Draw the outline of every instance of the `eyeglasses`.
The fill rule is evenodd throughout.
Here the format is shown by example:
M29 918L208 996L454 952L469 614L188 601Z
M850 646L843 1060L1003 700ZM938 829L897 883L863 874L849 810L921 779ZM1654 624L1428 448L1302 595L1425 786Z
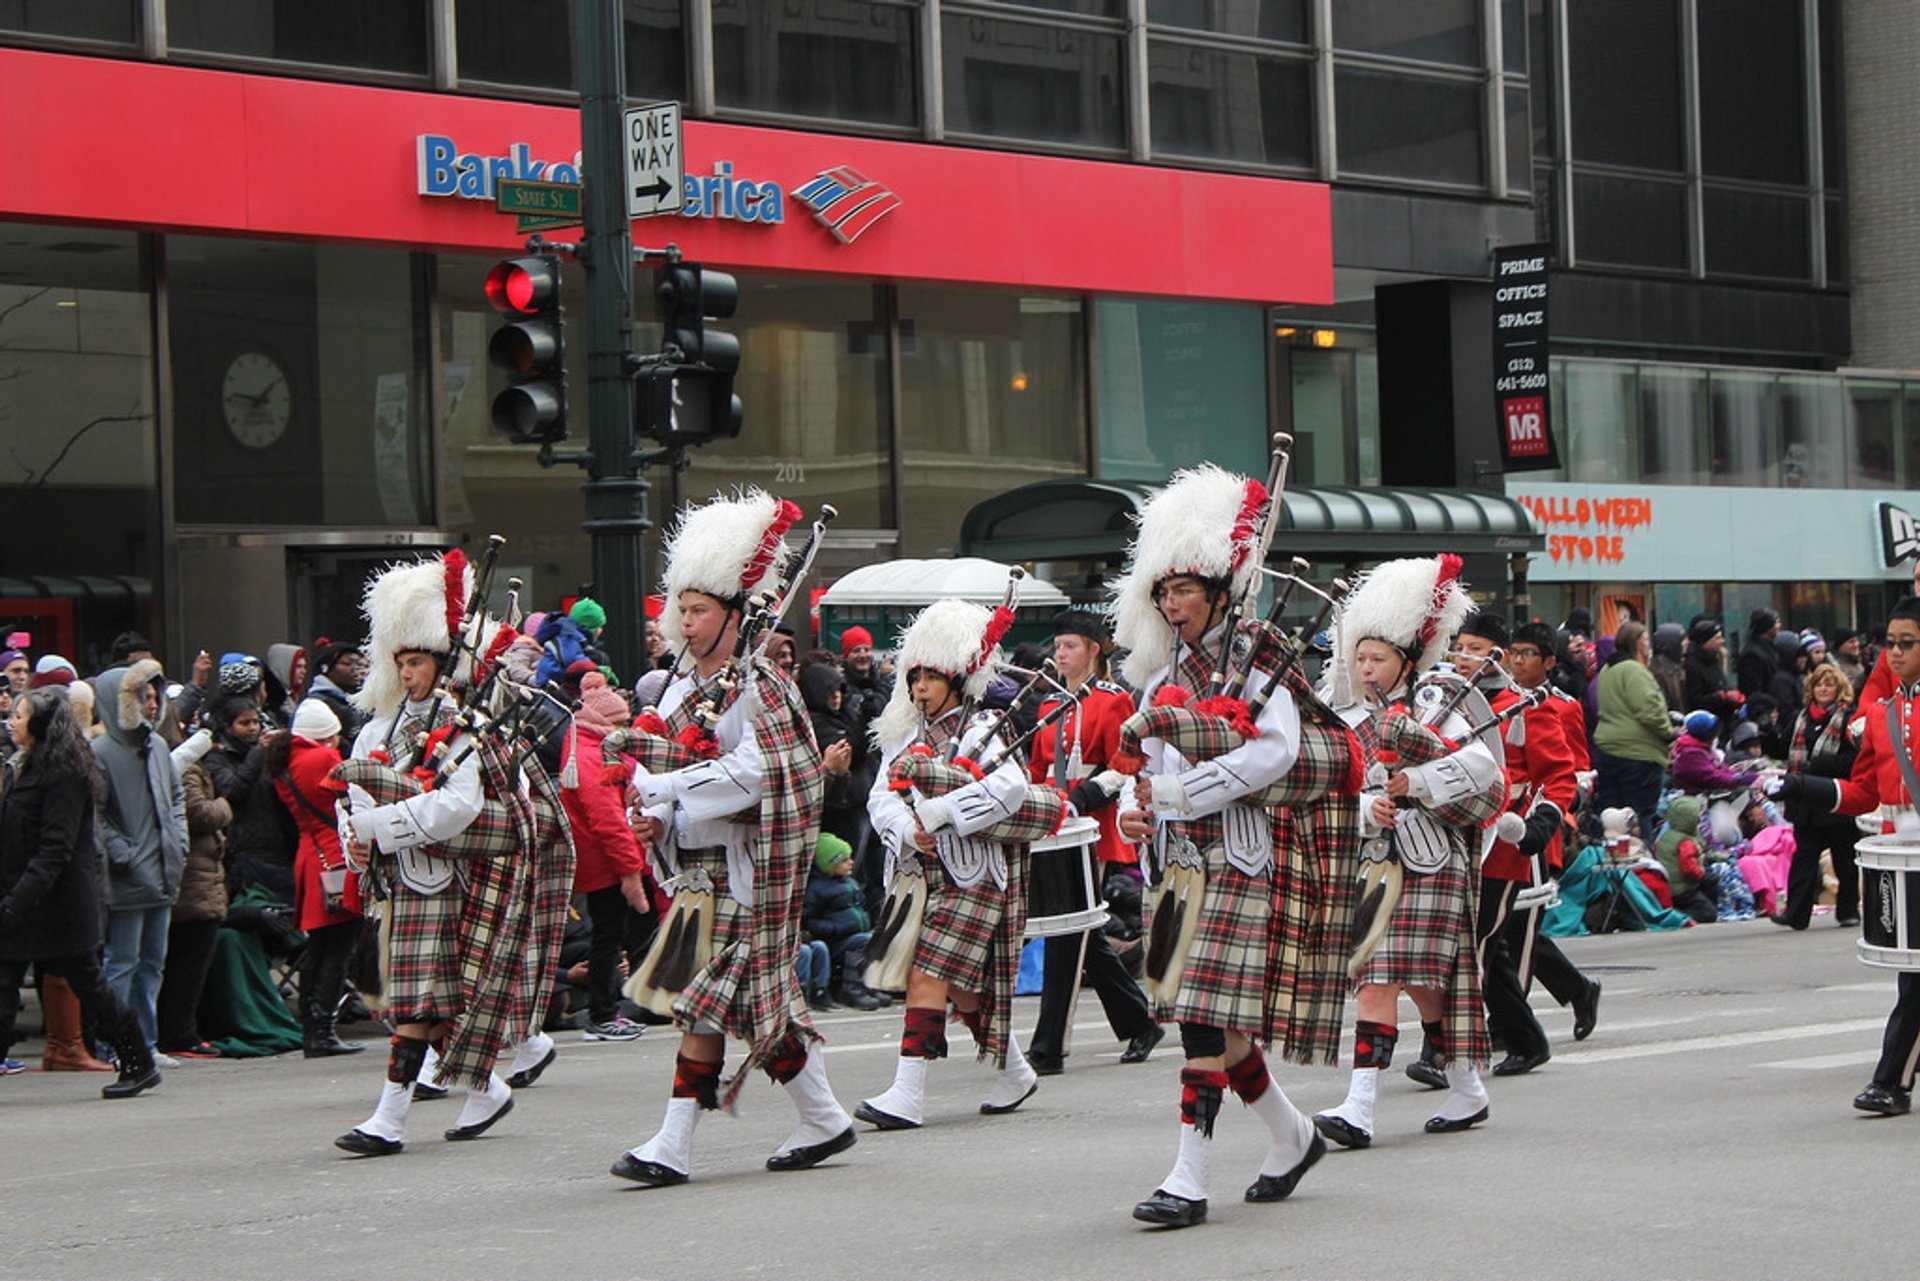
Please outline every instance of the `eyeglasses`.
M1153 601L1158 605L1171 599L1188 600L1198 599L1208 594L1205 584L1189 580L1176 583L1164 583L1154 588Z
M1920 638L1901 638L1897 639L1889 637L1885 642L1886 648L1898 651L1903 654L1908 652L1920 645Z
M1539 659L1544 657L1541 651L1528 647L1513 647L1508 652L1509 659Z

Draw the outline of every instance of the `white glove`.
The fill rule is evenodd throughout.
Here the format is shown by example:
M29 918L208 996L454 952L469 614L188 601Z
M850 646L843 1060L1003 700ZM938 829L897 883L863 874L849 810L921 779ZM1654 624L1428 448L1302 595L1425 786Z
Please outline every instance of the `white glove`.
M169 753L176 772L182 770L201 760L211 748L213 741L212 733L207 728L201 728L191 735Z
M1509 844L1517 844L1526 833L1526 821L1517 813L1508 810L1499 816L1495 824L1495 835L1499 840Z
M1150 781L1153 810L1160 812L1183 813L1190 809L1190 800L1178 777L1170 774L1156 774L1151 776Z
M915 809L922 827L930 833L951 825L953 820L950 803L942 797L920 801Z

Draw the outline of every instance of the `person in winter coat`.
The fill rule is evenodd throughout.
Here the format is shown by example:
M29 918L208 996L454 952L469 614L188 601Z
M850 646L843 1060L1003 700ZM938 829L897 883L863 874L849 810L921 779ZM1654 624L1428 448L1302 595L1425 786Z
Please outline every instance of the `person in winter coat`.
M1747 640L1736 659L1735 668L1739 690L1751 704L1757 698L1768 693L1770 681L1779 668L1779 657L1774 641L1780 630L1779 617L1772 609L1755 609L1750 616Z
M306 651L300 646L290 643L276 643L267 648L266 669L270 679L270 698L273 693L271 685L278 684L278 700L267 709L279 727L288 727L298 705L304 698L310 670Z
M198 1025L198 1012L228 902L224 861L225 832L233 817L230 804L216 795L214 783L201 761L211 744L211 733L201 729L172 751L172 761L180 777L189 841L179 894L170 921L166 960L157 1005L158 1047L164 1054L203 1058L218 1057L218 1050L202 1038Z
M1783 628L1776 632L1773 641L1777 666L1768 683L1766 700L1771 711L1768 718L1748 717L1758 723L1767 756L1785 760L1789 740L1800 711L1803 685L1807 669L1802 639L1798 632Z
M108 866L108 930L105 949L105 979L132 1009L148 1046L157 1043L157 996L163 973L171 914L180 889L188 844L184 795L166 743L153 727L159 716L164 680L159 662L146 658L126 667L110 669L94 681L108 731L91 744L106 780L106 795L100 811Z
M311 674L305 696L322 700L340 722L342 739L350 743L368 718L351 702L351 696L359 691L366 672L366 658L358 647L323 636L316 639L307 652Z
M272 736L262 750L262 769L299 833L294 863L295 924L308 935L298 969L305 1058L355 1054L366 1048L360 1043L343 1041L337 1034L337 1018L347 972L361 933L362 902L358 875L348 865L340 842L335 803L347 790L331 773L341 762L342 725L328 702L312 696L295 708L291 732Z
M1725 855L1704 850L1696 836L1704 806L1700 797L1682 796L1673 800L1669 806L1667 827L1655 844L1653 854L1665 871L1674 908L1701 923L1713 923L1717 918L1717 896L1715 892L1717 865L1725 861Z
M831 663L808 662L799 669L798 683L827 775L821 826L858 851L869 830L865 801L873 782L872 748L847 712L847 684L839 668Z
M1667 701L1670 712L1684 715L1687 710L1686 699L1684 657L1686 630L1676 623L1666 623L1656 628L1652 635L1652 655L1649 666Z
M543 689L549 681L559 680L582 660L597 666L592 646L594 637L605 622L604 610L590 598L584 597L575 602L572 614L565 614L555 611L545 616L535 637L545 651L536 672L536 684ZM592 622L596 615L599 621L591 630L580 619Z
M1835 905L1836 924L1844 928L1859 926L1859 879L1854 850L1860 834L1853 820L1817 810L1798 798L1787 799L1786 816L1794 829L1795 851L1790 871L1786 907L1771 919L1798 930L1807 928L1821 886L1820 851L1829 850L1838 887ZM1830 663L1814 667L1805 680L1805 705L1792 730L1787 758L1787 772L1837 779L1849 778L1860 745L1850 726L1856 715L1852 685L1839 667Z
M1621 625L1614 651L1602 669L1596 689L1598 718L1594 736L1596 775L1595 804L1599 807L1626 806L1636 811L1642 833L1654 831L1654 819L1673 730L1660 688L1646 664L1652 650L1644 624L1630 621Z
M263 732L260 711L250 695L233 695L215 702L209 721L215 742L203 761L215 784L216 794L230 803L234 817L228 831L229 890L236 894L256 884L264 888L279 904L292 905L296 897L293 863L298 840L292 817L275 792L273 781L266 773L260 744Z
M603 778L601 745L605 735L632 722L632 714L625 701L596 670L583 675L571 733L567 735L561 774L561 800L570 821L577 858L573 891L584 898L591 929L588 957L588 1022L581 1035L584 1041L627 1041L642 1035L646 1027L620 1013L620 965L628 933L629 911L645 915L652 911L652 884L643 853L629 826L620 778L610 782Z
M816 845L816 855L806 888L803 912L803 929L810 938L826 945L829 956L829 972L833 977L831 996L840 1004L866 1011L890 1006L891 1000L864 987L865 947L871 938L871 921L862 904L862 892L853 872L853 847L833 833L823 830Z
M1717 719L1704 710L1688 713L1683 732L1674 741L1669 765L1670 785L1681 792L1696 795L1745 786L1753 780L1728 768L1712 745L1720 729Z
M1730 688L1722 662L1725 645L1725 637L1720 622L1704 615L1695 620L1689 630L1687 650L1683 660L1686 710L1707 710L1719 719L1722 732L1729 732L1746 698L1736 689Z
M4 794L0 796L0 1058L15 1042L20 987L29 962L39 971L44 985L60 979L77 999L77 1007L46 1005L49 1048L59 1041L73 1054L81 1041L81 1010L114 1046L119 1057L119 1077L102 1090L105 1098L130 1097L160 1083L160 1075L135 1015L108 984L99 962L104 884L94 839L99 770L64 696L55 689L32 690L15 700L9 721L13 751L5 767Z

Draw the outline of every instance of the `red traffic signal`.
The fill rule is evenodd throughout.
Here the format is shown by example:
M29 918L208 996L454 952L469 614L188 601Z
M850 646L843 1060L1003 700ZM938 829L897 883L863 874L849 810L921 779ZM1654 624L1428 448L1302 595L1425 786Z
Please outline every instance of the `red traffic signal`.
M517 443L550 444L567 438L562 292L559 259L551 254L502 260L487 275L484 288L489 303L509 321L491 336L488 347L489 362L506 374L508 385L493 401L491 416L494 428Z
M498 263L487 275L484 288L487 299L497 312L507 316L522 317L537 315L551 306L557 309L560 295L560 277L557 257L542 256L510 259Z

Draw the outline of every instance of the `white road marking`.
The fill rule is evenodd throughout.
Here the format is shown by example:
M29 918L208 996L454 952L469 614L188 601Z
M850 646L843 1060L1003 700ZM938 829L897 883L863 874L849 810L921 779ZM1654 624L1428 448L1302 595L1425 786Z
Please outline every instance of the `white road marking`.
M1811 1071L1869 1066L1877 1062L1879 1054L1875 1051L1843 1053L1762 1063L1756 1066L1764 1068Z
M1881 1029L1884 1019L1873 1018L1784 1027L1637 1045L1574 1051L1555 1056L1555 1061L1569 1064L1592 1063L1766 1044L1771 1042L1844 1035Z

